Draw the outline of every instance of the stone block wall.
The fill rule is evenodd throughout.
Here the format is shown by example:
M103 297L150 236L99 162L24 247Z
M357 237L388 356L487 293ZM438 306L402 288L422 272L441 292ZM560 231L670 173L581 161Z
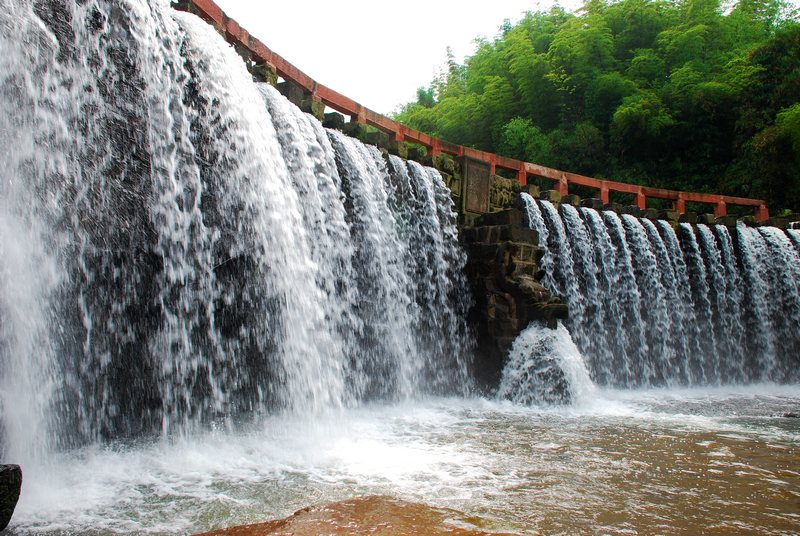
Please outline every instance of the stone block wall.
M556 320L566 318L568 308L539 282L544 275L539 263L545 251L539 245L538 233L530 228L523 212L516 207L479 216L472 225L461 227L461 238L468 255L466 274L470 284L474 302L469 321L475 332L477 345L475 376L483 388L490 389L497 385L506 358L515 338L532 321L539 321L555 327Z

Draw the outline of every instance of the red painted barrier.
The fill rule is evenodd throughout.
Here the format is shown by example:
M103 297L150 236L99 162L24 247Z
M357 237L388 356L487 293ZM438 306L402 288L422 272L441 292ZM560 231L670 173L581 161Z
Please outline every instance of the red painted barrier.
M447 154L460 157L465 156L490 164L491 172L495 173L497 168L514 172L522 185L526 185L529 176L540 177L554 181L554 188L564 195L568 194L570 184L596 190L602 202L608 203L610 192L633 194L639 207L646 208L647 197L671 201L674 209L681 213L685 212L687 202L714 205L714 213L717 217L727 215L727 205L752 207L757 221L764 221L770 217L764 200L712 194L674 191L594 178L550 168L447 142L407 127L369 109L328 87L318 83L251 35L235 21L227 16L212 0L189 0L193 11L216 28L231 43L249 50L253 62L266 64L282 78L302 88L314 100L349 117L360 124L369 125L390 135L395 141L414 143L427 147L432 155Z

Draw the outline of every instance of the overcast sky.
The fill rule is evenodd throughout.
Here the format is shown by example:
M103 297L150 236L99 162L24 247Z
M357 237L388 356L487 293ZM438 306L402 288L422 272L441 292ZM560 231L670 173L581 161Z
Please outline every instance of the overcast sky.
M548 8L553 2L549 0L498 0L475 2L448 0L405 0L401 2L383 2L372 0L283 0L276 2L245 0L215 0L222 9L267 46L319 82L380 113L389 114L399 105L415 99L417 87L427 86L445 63L447 46L451 47L458 61L475 51L473 41L477 36L493 38L506 18L517 23L525 12ZM575 0L561 0L560 4L570 10L583 3Z

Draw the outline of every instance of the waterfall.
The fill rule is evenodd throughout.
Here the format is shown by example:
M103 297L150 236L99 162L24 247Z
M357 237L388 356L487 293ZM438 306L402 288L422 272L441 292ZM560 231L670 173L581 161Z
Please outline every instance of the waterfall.
M621 387L697 385L767 381L786 382L800 380L798 357L800 348L800 289L800 257L796 232L767 227L751 228L740 223L733 232L725 226L679 224L675 229L665 221L653 222L624 215L568 206L558 208L548 201L536 201L523 194L530 225L539 232L547 252L542 261L548 272L546 283L569 304L570 317L565 323L593 379L597 384ZM510 376L530 373L530 364L515 372L505 372ZM509 362L521 359L513 351Z
M272 87L254 83L238 55L210 26L189 14L172 11L156 0L100 0L56 2L15 1L0 13L0 25L13 30L0 35L0 129L2 176L0 199L0 411L2 457L22 462L43 457L48 450L128 437L181 434L203 425L228 426L262 412L319 413L375 399L402 399L433 394L466 393L471 349L465 319L470 300L463 272L465 257L457 242L456 215L449 191L438 171L383 154L322 125L290 104Z

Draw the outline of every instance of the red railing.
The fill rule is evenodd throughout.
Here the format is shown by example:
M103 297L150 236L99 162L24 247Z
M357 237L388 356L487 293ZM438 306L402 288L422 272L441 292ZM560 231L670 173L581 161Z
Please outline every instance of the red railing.
M727 216L727 205L734 205L752 208L757 221L768 220L769 214L765 201L761 200L714 194L674 191L594 178L551 168L451 143L410 128L365 107L332 89L317 82L251 35L234 20L230 18L211 0L189 0L194 12L211 24L232 44L246 49L254 62L264 64L282 78L301 88L311 99L347 116L361 125L369 125L391 136L395 141L414 143L426 147L433 156L444 153L460 157L464 156L490 164L492 175L498 168L516 173L521 185L527 184L529 175L555 181L554 189L565 195L569 193L569 186L574 185L596 190L599 198L605 203L609 203L609 193L615 192L635 195L635 205L645 210L647 198L661 199L671 201L674 210L684 214L687 202L713 205L715 216Z

